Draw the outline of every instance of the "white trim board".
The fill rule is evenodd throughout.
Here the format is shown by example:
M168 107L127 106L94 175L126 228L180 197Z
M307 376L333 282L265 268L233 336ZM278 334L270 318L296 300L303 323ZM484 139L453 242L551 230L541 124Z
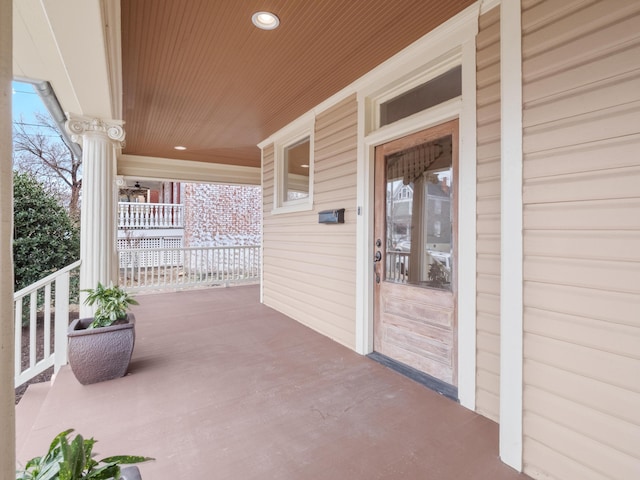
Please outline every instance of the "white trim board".
M185 182L213 183L224 184L238 184L261 185L261 168L181 160L164 158L122 154L118 159L117 174L125 176L175 180Z
M521 7L520 2L502 2L501 7L500 36L501 40L501 241L500 331L500 422L499 449L501 460L518 471L522 471L523 425L523 282L523 205L522 92L522 52Z
M458 348L458 395L460 404L475 412L476 405L477 333L476 321L477 277L477 214L477 143L476 94L477 90L476 79L476 42L466 42L462 47L462 99L459 130L460 144L458 188L459 192L458 223Z

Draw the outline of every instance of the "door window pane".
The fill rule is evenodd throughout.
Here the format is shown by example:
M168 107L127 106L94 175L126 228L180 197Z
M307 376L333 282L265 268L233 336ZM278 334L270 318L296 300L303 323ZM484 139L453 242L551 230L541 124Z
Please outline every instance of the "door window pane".
M386 195L386 271L385 280L398 283L405 283L427 287L450 290L453 261L452 225L453 219L453 200L452 137L448 136L386 156L386 176L387 180Z

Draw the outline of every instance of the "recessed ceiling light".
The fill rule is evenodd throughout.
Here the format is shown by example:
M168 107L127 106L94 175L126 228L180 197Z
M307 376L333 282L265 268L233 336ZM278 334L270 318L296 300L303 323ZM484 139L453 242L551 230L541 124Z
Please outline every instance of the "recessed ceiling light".
M309 165L307 164L301 164L301 166L300 164L301 168L309 168Z
M279 18L275 14L268 12L261 11L253 14L252 19L253 24L257 27L264 30L273 30L279 26Z
M182 151L188 149L184 146L175 146L174 149L177 150L178 150Z

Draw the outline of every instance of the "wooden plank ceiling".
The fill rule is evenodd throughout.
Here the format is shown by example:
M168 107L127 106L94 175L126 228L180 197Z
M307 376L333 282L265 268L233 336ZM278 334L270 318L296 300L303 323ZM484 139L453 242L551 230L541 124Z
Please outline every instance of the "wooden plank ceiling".
M348 0L122 0L123 112L127 134L125 153L140 155L250 166L260 166L260 154L256 144L340 90L472 3L474 0ZM272 31L258 30L251 22L252 13L269 10L280 17L280 28ZM174 147L181 144L188 149L180 153Z

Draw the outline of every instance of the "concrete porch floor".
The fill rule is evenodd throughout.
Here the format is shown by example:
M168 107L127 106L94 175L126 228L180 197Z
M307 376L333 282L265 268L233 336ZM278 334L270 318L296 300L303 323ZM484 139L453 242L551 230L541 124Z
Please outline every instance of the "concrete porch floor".
M498 460L498 425L365 357L359 355L259 303L259 286L241 287L138 296L135 354L127 377L84 387L78 383L68 367L63 368L45 397L41 388L27 394L17 409L19 463L45 452L52 437L67 428L98 440L95 449L99 458L116 454L139 454L157 458L140 466L144 480L207 479L379 479L490 480L526 479Z

